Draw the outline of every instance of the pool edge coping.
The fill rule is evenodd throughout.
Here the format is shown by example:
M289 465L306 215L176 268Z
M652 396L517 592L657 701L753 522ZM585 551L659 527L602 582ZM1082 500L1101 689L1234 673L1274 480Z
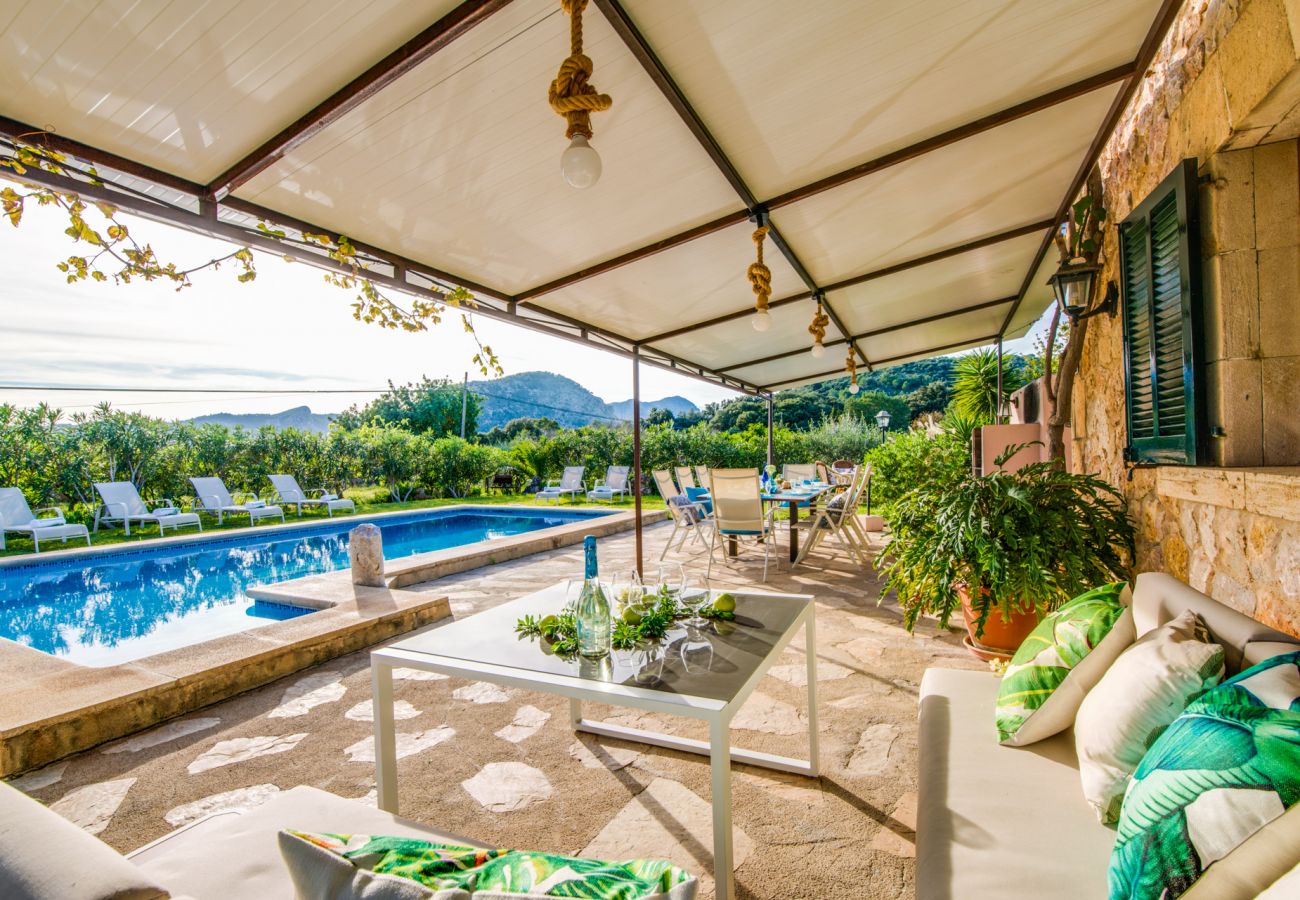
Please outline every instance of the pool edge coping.
M452 616L449 600L433 591L409 591L403 587L579 543L588 532L607 535L635 528L636 510L586 506L614 513L497 539L415 555L401 573L389 573L389 588L368 588L352 585L349 568L300 578L253 590L282 590L275 597L261 598L316 609L316 615L280 621L112 666L90 667L64 660L6 639L0 639L0 668L11 669L4 657L24 668L21 657L31 653L43 658L40 673L29 679L9 678L9 689L29 698L58 699L58 682L91 695L83 704L54 703L42 710L29 704L28 711L14 722L0 722L0 778L6 778L138 732L327 661ZM386 601L394 608L378 615L365 615L360 607L371 597ZM217 651L218 658L187 670L180 655L204 656ZM654 524L668 517L665 509L642 511L642 524ZM314 597L303 582L328 582L325 598ZM238 650L222 657L218 644ZM85 680L104 683L93 687L86 691ZM288 641L276 636L306 633ZM119 682L124 690L112 690L112 682Z
M139 540L97 545L70 547L38 553L34 551L0 557L0 569L57 562L120 552L160 549L187 544L200 544L221 539L230 539L252 534L274 533L281 530L326 525L335 522L371 520L446 511L485 510L537 510L556 509L596 513L590 518L599 518L602 514L630 511L630 507L561 505L491 504L467 502L440 506L305 519L298 517L281 522L242 526L218 531L199 531L178 533L168 536L143 537Z

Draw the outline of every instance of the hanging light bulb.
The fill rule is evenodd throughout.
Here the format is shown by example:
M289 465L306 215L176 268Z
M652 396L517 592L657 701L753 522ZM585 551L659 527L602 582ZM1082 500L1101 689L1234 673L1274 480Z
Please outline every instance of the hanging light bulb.
M599 93L589 82L593 69L593 61L583 53L582 15L589 0L562 0L561 6L570 18L570 54L562 64L548 91L548 100L553 110L567 120L566 136L572 141L561 157L561 174L569 185L578 189L590 188L599 180L602 168L600 157L588 143L592 135L590 113L610 109L613 100L607 95Z
M858 385L855 379L851 384L848 391L852 394L857 394L860 389Z
M771 314L765 309L757 309L751 321L751 323L755 331L764 332L770 328L771 322Z
M598 181L602 171L601 159L595 149L591 147L586 137L576 133L561 158L561 172L565 181L572 187L582 189L591 187Z
M811 351L812 356L819 359L824 357L826 351L822 342L819 338L812 346Z

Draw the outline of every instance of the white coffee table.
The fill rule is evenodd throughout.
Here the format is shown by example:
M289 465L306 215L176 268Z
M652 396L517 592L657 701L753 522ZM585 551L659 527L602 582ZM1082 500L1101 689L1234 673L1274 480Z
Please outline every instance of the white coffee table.
M394 668L410 668L568 697L573 729L711 757L716 896L732 897L733 867L730 762L734 762L815 777L819 774L816 694L815 605L811 596L737 592L736 622L690 630L679 624L664 638L659 666L654 652L615 651L602 663L563 659L543 651L539 642L518 639L513 628L523 614L542 616L563 609L567 587L562 583L371 652L378 804L385 811L398 813L393 686ZM730 722L800 628L804 629L807 669L809 759L799 760L730 746ZM699 741L582 718L582 703L586 701L699 719L709 723L709 741Z

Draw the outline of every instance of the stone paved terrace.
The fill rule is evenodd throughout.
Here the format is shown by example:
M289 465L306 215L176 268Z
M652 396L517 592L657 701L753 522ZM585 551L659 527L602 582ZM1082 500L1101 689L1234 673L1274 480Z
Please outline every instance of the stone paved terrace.
M841 558L789 571L784 560L765 585L770 590L813 593L817 600L823 776L816 780L738 766L733 780L738 898L829 900L913 896L917 685L927 666L980 668L961 646L959 634L925 624L909 636L895 607L878 607L876 576ZM396 685L402 814L495 845L612 857L659 855L706 875L712 863L708 762L698 757L570 732L565 700L400 669ZM129 850L216 809L257 804L276 792L304 784L375 803L369 658L361 651L15 779L17 785L120 850ZM794 756L804 754L802 641L797 636L785 662L775 667L733 722L733 741L741 746ZM413 588L447 593L458 618L562 580L580 571L580 548L568 548L445 578ZM597 709L589 713L633 725L704 738L699 723ZM750 555L734 568L714 567L714 586L760 586L761 562ZM628 570L635 545L629 533L601 541L603 570ZM646 531L647 568L650 574L670 528L658 525ZM692 579L703 579L706 559L699 555L687 566ZM312 822L285 822L284 826L312 830Z

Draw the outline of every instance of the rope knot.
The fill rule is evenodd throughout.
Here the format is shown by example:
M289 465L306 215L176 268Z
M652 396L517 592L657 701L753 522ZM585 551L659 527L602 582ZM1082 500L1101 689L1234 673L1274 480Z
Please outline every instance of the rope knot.
M593 134L590 123L590 113L608 110L613 105L610 95L600 93L588 82L594 70L593 61L582 52L582 14L589 0L561 0L562 9L570 16L571 53L562 64L548 91L548 99L553 111L567 119L566 137L571 138L579 134L589 139Z
M763 262L763 243L768 231L768 226L760 226L753 232L752 239L756 246L757 256L756 261L749 266L747 272L747 277L756 296L756 310L766 310L772 292L771 285L771 271Z
M818 301L817 310L807 330L814 338L817 343L821 343L824 339L826 329L830 322L829 316L825 312L822 304Z

